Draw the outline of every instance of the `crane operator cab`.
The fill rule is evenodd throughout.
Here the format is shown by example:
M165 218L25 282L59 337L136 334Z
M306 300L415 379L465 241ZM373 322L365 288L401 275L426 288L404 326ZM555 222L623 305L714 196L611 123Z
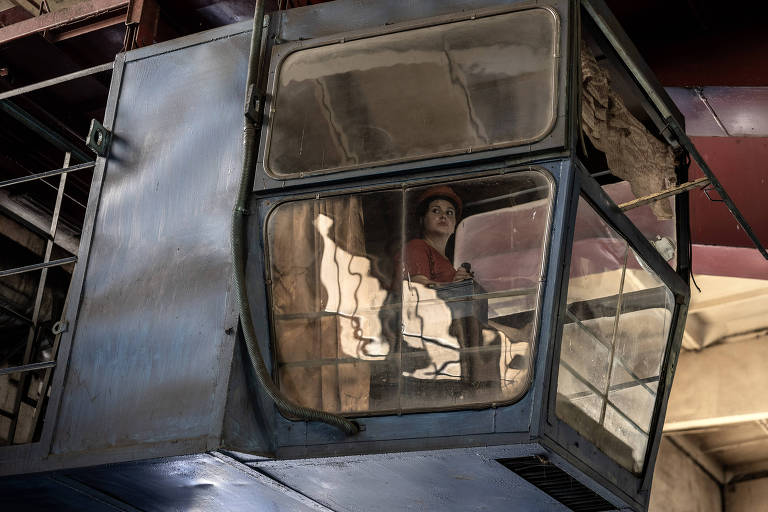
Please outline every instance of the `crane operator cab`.
M355 423L353 434L262 404L271 419L277 459L438 450L476 449L575 510L645 509L672 375L682 335L689 294L687 197L659 193L688 181L682 116L649 74L602 1L549 0L541 2L489 0L444 2L334 2L269 16L257 88L263 91L262 117L248 221L248 286L252 318L276 388L286 401ZM580 491L589 506L580 509L572 500Z
M339 0L266 13L258 0L254 19L118 55L103 126L91 125L97 159L78 261L63 322L58 360L1 369L0 390L9 389L9 373L45 372L26 380L40 393L34 409L19 394L15 405L31 419L0 430L0 475L61 470L112 497L136 490L124 503L142 503L162 479L175 503L194 508L181 487L210 507L222 496L221 510L258 508L251 499L312 499L332 510L647 510L653 472L689 301L690 245L687 190L710 183L746 231L751 231L685 134L683 117L651 74L602 0ZM694 160L708 177L688 182L689 161Z

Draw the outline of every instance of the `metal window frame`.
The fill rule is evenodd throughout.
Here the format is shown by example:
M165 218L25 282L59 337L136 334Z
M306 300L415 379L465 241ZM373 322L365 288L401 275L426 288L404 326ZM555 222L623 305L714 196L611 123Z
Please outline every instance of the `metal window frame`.
M547 354L552 336L550 318L553 299L557 294L557 280L551 278L559 273L559 259L563 253L562 244L566 230L564 212L556 206L567 200L567 195L572 187L568 167L563 160L555 160L536 165L551 175L554 182L550 218L549 243L545 254L544 285L540 291L539 306L536 317L537 335L531 353L533 368L532 382L522 397L511 405L495 407L491 404L484 404L481 408L463 407L459 410L444 410L427 413L416 411L400 415L393 414L359 417L359 422L365 425L365 430L351 439L327 425L294 421L284 418L271 406L262 411L277 440L275 453L279 459L307 453L317 456L330 453L355 452L362 445L373 442L383 450L393 451L414 449L415 438L421 438L416 445L432 444L436 447L459 446L463 444L456 441L457 425L461 425L462 433L482 437L492 444L518 443L529 438L530 426L538 414L534 410L539 407L541 391L545 385L541 354ZM260 338L262 353L271 355L265 359L268 366L273 366L271 347L271 325L269 312L259 304L267 303L268 278L264 253L265 217L276 204L296 196L283 192L280 196L252 197L251 210L258 213L258 218L249 223L249 239L259 242L250 244L248 259L251 272L248 282L249 292L253 299L252 312ZM445 169L434 169L419 176L419 184L435 181L446 181L454 178L483 177L504 174L533 167L523 164L509 168L499 161ZM403 179L373 177L366 183L357 183L346 190L369 190L401 184ZM310 197L318 193L339 193L338 188L329 183L326 187L307 190L305 195ZM441 440L424 438L439 435Z
M336 44L407 32L415 30L459 23L509 14L538 11L544 11L551 15L554 28L553 40L554 44L552 86L553 84L552 114L544 130L526 139L495 143L484 147L472 148L472 152L485 152L514 147L525 147L535 144L547 136L553 129L558 119L557 110L558 104L560 60L560 41L561 23L560 16L555 8L540 5L522 6L511 5L504 8L488 8L446 16L427 18L397 25L391 25L369 31L348 33L318 40L313 40L306 44L302 42L288 43L273 47L271 69L267 95L270 100L266 110L271 114L275 111L272 105L278 99L280 77L284 63L293 55L301 51L331 46ZM355 164L325 169L281 175L270 169L267 163L272 146L273 123L270 115L262 138L263 157L260 167L266 175L276 181L294 180L312 176L326 176L354 171L366 170L373 172L385 167L412 162L418 160L432 160L468 152L463 149L448 151L433 152L422 156L395 158L367 163L360 165Z
M661 439L662 421L681 343L690 292L687 282L670 267L639 230L621 211L591 176L580 161L574 159L575 175L575 188L572 202L569 206L570 218L574 222L579 198L584 198L601 218L622 237L641 259L645 261L672 293L675 299L675 305L663 353L658 387L650 426L643 467L640 474L636 474L620 465L609 456L600 451L555 414L557 387L559 375L558 366L562 344L562 328L566 313L567 288L571 262L568 256L564 262L561 293L557 307L557 336L550 355L550 380L547 391L546 406L542 408L541 434L546 438L550 446L573 464L592 476L595 480L620 489L625 493L624 497L642 505L637 498L647 501L656 457ZM566 255L571 253L573 242L573 230L569 231ZM613 468L609 471L595 472L593 467Z
M296 187L389 174L416 172L440 165L451 166L483 158L516 158L534 162L537 158L530 153L566 149L569 144L566 116L570 102L568 94L569 58L571 44L568 27L571 22L574 0L547 0L545 4L534 0L466 0L462 2L434 0L423 1L417 10L408 0L392 0L386 9L376 8L374 0L364 0L357 2L332 2L315 6L310 9L297 9L275 13L271 18L268 32L266 54L271 56L265 63L264 75L268 76L264 101L264 126L261 130L254 188L255 192ZM517 11L543 8L557 14L558 27L557 38L555 104L553 125L542 138L534 142L507 147L487 149L469 154L433 155L415 159L370 165L345 170L305 173L298 177L275 177L264 167L271 133L268 116L272 108L279 68L285 58L295 51L336 43L342 40L366 38L428 26L432 26ZM346 17L352 21L342 30L333 30L334 17ZM312 28L305 26L313 21L321 26Z
M547 229L542 247L540 267L540 284L536 297L532 333L528 355L529 363L535 360L541 323L543 297L547 275L549 247L552 237L552 222L554 215L557 186L553 174L546 168L535 165L527 165L508 167L495 164L486 169L473 169L471 173L464 169L453 169L451 174L411 180L404 183L372 183L345 189L335 187L276 198L258 204L255 209L260 212L261 236L260 241L264 254L265 296L269 305L274 304L271 283L271 260L267 237L269 221L280 206L294 202L337 197L346 197L358 193L393 192L400 190L404 195L409 189L437 184L450 184L455 181L470 182L474 180L485 180L496 177L500 179L507 176L524 173L533 173L544 177L549 187L546 225ZM365 418L381 416L399 416L413 414L488 409L489 407L498 408L510 406L518 402L528 393L533 382L533 368L531 367L523 390L512 397L502 401L475 403L454 406L424 407L396 410L381 410L365 412L347 413L333 412L342 416L353 418ZM275 330L275 320L273 307L269 307L268 319L269 329L269 347L264 353L277 354L279 342ZM271 360L273 380L279 384L276 360ZM404 220L407 212L402 212Z

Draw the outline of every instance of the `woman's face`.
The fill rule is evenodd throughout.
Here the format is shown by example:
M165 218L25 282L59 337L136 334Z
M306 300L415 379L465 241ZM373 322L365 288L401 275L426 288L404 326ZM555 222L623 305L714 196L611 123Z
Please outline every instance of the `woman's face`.
M455 208L451 202L443 199L435 199L430 202L425 213L423 218L425 235L435 235L450 236L454 232L456 225L456 212Z

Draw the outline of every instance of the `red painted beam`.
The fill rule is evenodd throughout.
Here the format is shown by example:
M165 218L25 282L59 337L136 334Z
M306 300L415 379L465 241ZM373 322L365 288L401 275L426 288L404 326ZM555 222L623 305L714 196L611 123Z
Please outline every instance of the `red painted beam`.
M128 0L86 0L71 7L48 13L4 27L0 28L0 45L18 39L46 31L60 30L71 24L92 20L97 21L105 17L110 18L121 12L125 13L128 5Z
M768 138L760 137L692 137L693 142L764 246L768 246ZM694 244L715 245L738 247L754 247L750 240L727 209L724 203L712 201L701 191L690 192L690 203L692 238ZM699 167L692 163L690 175L690 180L703 176ZM717 193L713 191L709 194L714 199L718 199Z
M27 11L19 6L14 6L0 12L0 27L7 26L34 17Z
M736 247L701 245L694 245L692 262L694 275L707 275L756 279L768 280L768 263L757 249L740 247Z

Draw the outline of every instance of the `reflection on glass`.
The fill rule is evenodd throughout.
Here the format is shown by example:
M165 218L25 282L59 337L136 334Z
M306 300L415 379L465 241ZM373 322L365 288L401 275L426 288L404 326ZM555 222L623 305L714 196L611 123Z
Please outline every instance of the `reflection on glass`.
M274 113L271 119L266 168L278 177L296 176L300 173L330 171L495 147L528 143L545 135L555 118L555 79L557 71L557 20L550 10L536 8L528 10L416 29L296 51L288 56L280 66L275 87Z
M664 209L672 211L672 218L659 218L654 212L653 203L628 210L624 213L628 218L654 246L672 268L676 268L677 250L675 211L675 196L660 200L669 203ZM628 181L621 182L604 185L603 189L616 204L622 204L636 199Z
M638 472L642 469L656 397L662 361L670 328L674 302L670 291L616 232L602 220L585 200L581 199L577 213L560 358L556 414L627 469Z
M267 223L273 320L279 384L284 393L299 403L333 412L364 413L434 409L508 402L521 396L529 386L529 366L548 227L550 184L540 172L525 171L497 177L410 188L281 203L271 214Z

